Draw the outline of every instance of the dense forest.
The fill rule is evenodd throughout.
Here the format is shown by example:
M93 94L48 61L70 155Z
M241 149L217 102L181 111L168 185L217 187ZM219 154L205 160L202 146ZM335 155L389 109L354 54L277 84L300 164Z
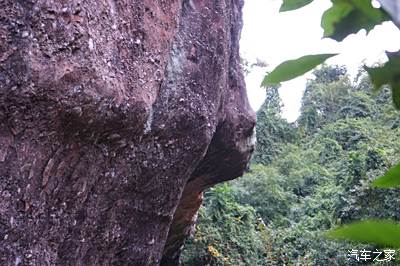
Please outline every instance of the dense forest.
M268 87L266 101L257 114L257 146L249 171L237 180L220 185L205 192L203 206L200 210L195 234L186 243L182 258L183 265L349 265L358 263L347 255L351 249L363 249L376 250L376 246L330 240L324 234L327 230L354 221L370 218L380 218L400 220L400 206L399 191L371 188L370 182L398 162L400 151L400 118L391 101L391 91L387 88L375 93L367 75L362 70L353 81L344 67L325 65L314 71L314 78L308 81L302 100L301 114L295 123L288 123L281 115L282 106L277 87Z

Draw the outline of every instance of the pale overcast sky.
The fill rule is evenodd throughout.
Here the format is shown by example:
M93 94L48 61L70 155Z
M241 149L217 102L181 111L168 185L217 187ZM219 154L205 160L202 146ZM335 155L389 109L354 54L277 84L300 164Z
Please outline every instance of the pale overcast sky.
M331 64L346 65L353 76L364 60L368 65L378 61L385 61L384 50L397 51L400 47L400 31L391 23L385 23L381 26L378 26L366 36L365 31L349 36L341 44L329 39L322 39L323 31L319 25L322 13L331 6L330 0L319 0L299 10L281 13L278 12L282 0L245 0L243 15L244 25L241 40L241 55L251 62L258 58L264 60L268 65L267 70L271 70L280 63L289 59L294 59L304 55L322 53L341 53L326 62ZM294 121L297 117L301 98L305 85L308 75L283 83L280 92L284 105L283 115L290 121ZM263 102L265 97L265 90L259 87L266 70L257 68L246 77L247 90L250 102L256 111Z

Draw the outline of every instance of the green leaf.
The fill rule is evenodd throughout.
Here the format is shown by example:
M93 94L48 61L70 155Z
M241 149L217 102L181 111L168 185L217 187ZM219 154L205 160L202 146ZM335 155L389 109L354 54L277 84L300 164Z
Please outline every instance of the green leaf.
M400 110L400 51L394 53L386 52L389 60L381 67L372 68L366 67L365 68L368 73L375 88L375 90L379 90L383 85L388 84L391 86L392 92L392 97L395 108Z
M383 220L367 220L365 221L357 222L350 224L344 226L337 229L332 230L327 233L327 236L332 238L367 243L373 243L385 247L393 247L397 248L400 247L400 224L391 221Z
M289 11L293 10L298 9L307 5L311 3L314 0L283 0L283 2L281 6L279 11L282 12Z
M376 179L372 184L372 186L382 188L390 188L399 187L400 185L400 164L397 164L397 165L389 169L386 174Z
M328 37L337 41L341 41L350 34L355 33L362 29L366 29L367 33L377 25L389 19L388 15L381 9L375 8L372 5L370 0L332 0L333 6L325 11L321 20L321 25L324 30L324 37Z
M318 54L316 55L310 55L304 56L294 60L289 60L284 62L279 65L270 73L265 76L262 82L261 86L265 86L276 85L284 81L290 80L297 77L302 75L311 70L329 58L334 56L338 54Z

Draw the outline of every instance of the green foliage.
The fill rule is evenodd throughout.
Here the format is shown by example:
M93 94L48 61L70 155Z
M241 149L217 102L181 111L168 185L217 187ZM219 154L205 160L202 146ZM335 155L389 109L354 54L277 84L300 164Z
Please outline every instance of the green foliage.
M400 164L397 164L397 165L393 167L384 175L375 180L372 184L373 186L383 188L388 188L399 187L400 185Z
M350 224L334 230L330 231L327 235L336 239L342 239L355 241L368 243L372 243L377 244L384 247L391 247L400 248L400 224L391 221L375 220L366 220L368 221L357 222Z
M281 82L289 80L302 75L311 70L322 63L329 58L334 56L338 54L317 54L315 55L310 55L304 56L294 60L289 60L284 62L279 65L270 73L266 76L262 82L261 86L267 86L276 85Z
M374 110L373 104L369 95L364 92L360 93L358 89L352 85L344 67L323 65L321 68L313 72L316 78L308 82L302 101L301 114L299 119L299 123L306 133L310 134L314 133L323 126L328 123L342 118L363 117L369 116Z
M357 92L353 92L350 99L346 99L346 103L338 110L337 115L338 118L355 118L370 117L375 111L373 103L373 101L369 96L364 93Z
M273 158L281 152L282 143L286 143L295 142L298 138L296 131L293 128L286 120L281 117L281 110L282 104L279 95L277 87L269 87L266 92L266 101L257 113L258 123L256 128L257 142L257 148L253 157L253 162L258 163L267 163L272 162Z
M375 177L382 175L388 166L397 163L400 150L400 116L388 101L391 96L396 108L400 110L399 53L387 53L389 61L381 67L365 68L372 81L372 85L364 73L360 71L356 84L350 81L343 67L325 65L314 71L315 79L308 82L302 101L301 114L297 122L289 125L280 115L281 107L277 88L273 86L304 74L336 54L309 55L282 63L264 78L262 86L268 87L267 100L258 113L257 146L251 171L225 189L223 193L216 191L207 196L205 207L200 213L199 240L189 242L184 258L188 265L351 265L345 256L348 250L366 248L370 250L377 246L360 246L361 244L328 240L321 231L333 230L328 234L334 238L353 240L387 246L400 247L400 226L386 219L400 220L398 188L383 192L379 188L399 186L400 165L396 166L374 181ZM339 41L363 28L368 32L382 22L390 19L386 12L390 13L392 21L399 27L399 17L390 7L397 6L389 1L380 1L386 11L373 7L370 0L331 0L332 6L322 16L321 24L324 30L324 36ZM313 0L284 0L281 11L295 10L309 4ZM386 84L390 85L391 91L384 87L378 95L377 90ZM382 219L353 223L371 217ZM258 213L262 218L254 223ZM371 181L377 187L371 189ZM211 202L224 202L216 205ZM350 224L340 227L344 222Z
M182 261L184 265L262 265L266 259L265 246L266 240L262 225L262 221L251 206L239 203L235 200L235 196L231 187L227 183L210 189L206 194L204 205L199 212L199 221L196 227L196 232L194 236L187 241L185 250L182 255Z
M282 188L284 177L274 168L268 167L261 164L254 164L249 172L245 177L237 181L233 182L238 201L253 206L263 218L263 220L269 223L272 222L278 225L285 224L288 222L286 218L290 210L291 202L296 200L296 196ZM270 204L265 204L266 201Z
M309 81L302 101L301 114L297 122L290 124L281 117L281 104L277 88L268 88L267 93L268 100L258 112L257 145L250 171L224 188L225 192L214 190L206 195L205 206L199 214L199 226L195 238L203 240L190 240L185 252L185 265L270 265L352 265L346 256L350 249L364 249L374 250L379 247L328 239L324 232L358 220L364 220L371 217L394 220L400 220L400 201L398 188L386 191L379 188L372 188L371 183L376 177L384 174L388 167L397 163L400 150L400 127L396 126L399 115L390 103L390 90L384 89L377 95L373 93L373 88L364 72L360 72L357 83L351 83L344 67L323 65L314 72L315 79ZM250 218L244 227L233 218L243 216L244 210L248 210L247 218L260 216L261 220ZM211 256L207 245L210 245L222 255L218 259ZM245 262L245 256L251 256L254 260ZM229 257L229 263L222 260ZM310 116L310 109L315 113ZM251 240L243 235L250 235ZM215 199L218 194L219 200Z
M277 88L272 86L299 76L319 65L336 54L309 55L282 63L264 78L262 86L268 87L267 100L258 113L258 144L251 169L244 177L228 185L220 186L206 193L204 207L200 210L198 227L195 237L189 241L183 254L184 265L352 265L345 256L348 250L365 248L370 250L377 247L339 241L333 242L326 238L322 231L330 230L328 234L331 238L373 243L384 246L400 247L400 225L389 221L400 219L398 188L383 192L382 188L399 186L400 165L396 165L380 178L373 180L398 161L397 155L400 151L400 116L388 102L391 96L396 108L400 110L400 52L388 53L389 61L381 67L365 68L372 81L372 85L363 72L359 72L357 83L351 83L343 67L324 65L314 72L315 79L308 82L302 101L301 115L296 123L290 124L280 117L281 105ZM380 8L374 8L370 0L331 0L332 6L322 16L321 24L324 30L324 36L339 41L363 28L368 32L382 22L390 19L386 12L391 14L391 18L399 28L399 15L393 11L396 5L389 1L380 1L385 11ZM281 12L297 9L309 4L313 0L283 0ZM383 88L380 94L375 93L385 84L390 85L391 89ZM371 217L383 219L353 223ZM376 188L371 188L371 181ZM344 222L349 224L341 227Z
M340 66L334 65L330 66L330 65L323 64L320 68L314 69L313 74L315 78L313 81L315 83L326 84L324 85L338 81L347 75L347 70L345 66Z
M346 119L341 119L334 122L328 124L319 132L322 136L333 139L341 146L343 150L351 150L358 149L364 143L369 141L369 128L365 127L365 123L370 124L373 122L368 118L364 119L351 118Z
M329 37L337 41L341 41L350 34L355 33L364 28L368 32L378 24L382 23L384 21L388 20L387 14L380 9L372 7L371 1L361 0L332 0L332 7L325 11L321 20L321 25L324 30L324 37Z
M376 90L380 89L384 84L388 84L391 86L392 90L393 101L396 108L400 110L400 82L399 78L400 74L400 52L395 53L391 53L387 52L388 59L390 60L381 67L370 68L366 67L366 69L370 76L373 84Z
M281 6L279 11L282 12L294 10L305 6L311 3L314 0L283 0L283 2Z

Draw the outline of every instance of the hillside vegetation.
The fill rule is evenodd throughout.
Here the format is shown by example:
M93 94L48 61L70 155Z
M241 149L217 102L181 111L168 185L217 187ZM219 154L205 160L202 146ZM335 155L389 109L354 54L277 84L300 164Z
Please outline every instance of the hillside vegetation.
M314 79L309 80L302 100L301 115L295 123L289 123L281 117L281 103L277 88L267 88L267 100L257 113L257 146L249 172L239 179L206 191L204 204L200 211L195 235L187 241L182 259L184 265L347 265L357 262L348 259L348 249L364 249L374 250L378 247L345 242L338 242L326 238L324 231L350 222L367 218L380 218L400 220L400 207L399 190L372 189L369 183L399 161L400 148L400 118L391 103L391 91L384 88L379 94L373 93L373 88L366 74L361 71L354 82L350 79L344 67L325 65L314 71Z

